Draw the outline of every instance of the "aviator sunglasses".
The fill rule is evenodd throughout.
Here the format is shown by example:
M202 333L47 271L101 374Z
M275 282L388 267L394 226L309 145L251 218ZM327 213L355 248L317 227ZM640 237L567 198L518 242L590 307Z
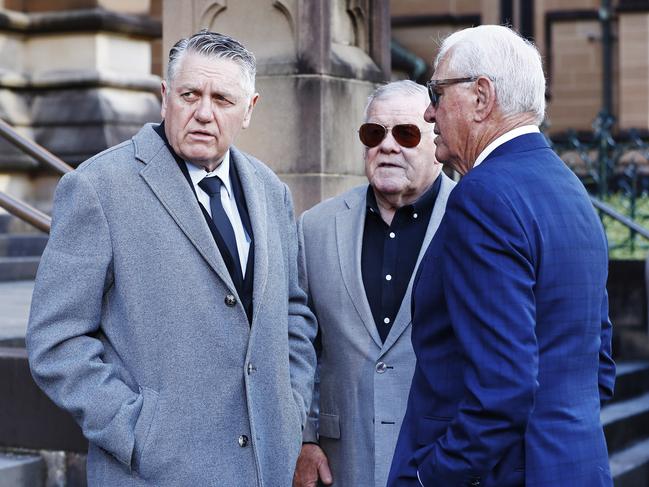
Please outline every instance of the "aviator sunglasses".
M389 129L380 124L374 123L363 123L358 130L360 141L369 148L377 147L385 138L390 131L398 144L406 148L412 148L418 145L421 139L421 131L415 124L398 124Z

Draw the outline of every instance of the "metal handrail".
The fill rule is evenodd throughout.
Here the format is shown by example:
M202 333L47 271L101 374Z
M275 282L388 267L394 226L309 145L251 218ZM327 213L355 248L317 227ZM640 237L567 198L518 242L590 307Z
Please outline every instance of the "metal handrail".
M18 148L23 152L31 156L39 162L44 164L50 167L60 174L64 174L73 170L73 168L43 147L17 132L11 125L0 119L0 136ZM0 190L0 206L10 213L46 233L50 232L52 218L24 202L10 196Z
M593 196L590 196L592 204L600 211L610 217L618 221L641 236L648 240L649 240L649 230L638 224L633 220L618 212L610 206Z
M32 225L38 229L46 233L50 233L51 222L51 218L35 208L0 191L0 206L12 214Z
M62 175L73 170L73 168L43 147L19 133L10 125L0 118L0 136L40 162L54 169Z

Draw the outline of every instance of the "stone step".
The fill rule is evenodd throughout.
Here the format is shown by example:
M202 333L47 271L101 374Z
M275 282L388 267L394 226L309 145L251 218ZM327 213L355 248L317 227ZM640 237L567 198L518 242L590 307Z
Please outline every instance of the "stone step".
M40 487L45 486L46 472L44 460L39 456L17 455L0 453L0 487Z
M645 361L632 361L628 362L621 362L617 364L616 371L616 381L613 402L619 402L641 395L645 392L649 391L649 362Z
M25 348L0 348L0 450L8 451L12 448L19 448L36 451L65 452L85 453L88 445L79 427L70 414L57 407L42 391L33 380L30 370L27 352Z
M0 234L26 234L43 235L43 233L28 223L8 213L0 213Z
M649 391L639 396L610 404L604 407L601 412L601 421L603 425L609 452L611 454L618 452L639 441L649 438Z
M0 257L12 257L35 256L41 256L49 237L45 234L0 234Z
M21 257L0 257L0 282L7 281L23 280L34 279L37 271L40 260L40 256L23 256Z
M7 213L1 213L0 216L0 233L6 233L9 231L10 225L12 218L16 218L11 215Z
M610 456L610 465L615 487L649 487L649 439L645 439L626 448Z
M34 285L34 280L27 280L25 281L20 281L0 282L0 346L8 347L21 346L24 348L24 339L26 331ZM5 411L0 410L0 418Z

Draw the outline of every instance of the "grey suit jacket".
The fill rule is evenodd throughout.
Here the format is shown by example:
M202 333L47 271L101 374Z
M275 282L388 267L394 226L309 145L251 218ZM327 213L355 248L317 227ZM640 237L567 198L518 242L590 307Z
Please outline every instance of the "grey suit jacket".
M385 344L381 342L364 289L361 273L361 253L366 204L367 186L361 186L335 198L323 202L303 214L298 225L300 244L300 279L308 293L311 307L316 315L320 331L321 347L318 364L319 382L304 436L305 441L318 441L328 457L336 486L344 487L384 487L405 409L415 364L415 358L410 339L411 322L410 309L412 278ZM418 265L443 216L448 196L455 183L442 174L442 182L419 256Z
M254 235L254 271L253 316L251 326L191 188L161 138L147 125L131 140L114 147L83 163L77 170L63 177L56 191L52 233L39 268L27 336L27 345L34 379L57 404L73 414L89 441L88 479L91 486L289 486L301 441L301 428L310 402L316 358L312 347L316 326L297 278L297 240L289 190L263 163L232 148L231 161L236 165L244 191Z

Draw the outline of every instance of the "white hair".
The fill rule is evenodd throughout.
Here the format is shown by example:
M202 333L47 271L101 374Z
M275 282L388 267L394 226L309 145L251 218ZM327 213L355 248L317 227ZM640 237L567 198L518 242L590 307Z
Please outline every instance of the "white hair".
M505 115L524 113L534 113L537 125L543 121L545 110L545 78L540 54L533 44L508 27L496 25L484 25L470 28L453 33L444 40L434 62L436 68L441 60L448 55L448 70L455 76L463 77L482 76L489 77L494 83L498 105Z
M421 96L425 99L426 105L428 104L428 93L426 87L425 87L410 80L401 80L388 83L380 86L372 92L368 98L366 106L364 119L367 121L370 108L375 101L384 100L396 96L408 97ZM422 112L426 109L424 105Z
M213 59L227 59L235 62L240 66L244 88L252 95L255 89L256 63L254 55L249 51L237 40L229 36L204 29L188 38L181 39L170 49L167 70L167 81L171 83L175 76L181 61L186 53L195 53Z

